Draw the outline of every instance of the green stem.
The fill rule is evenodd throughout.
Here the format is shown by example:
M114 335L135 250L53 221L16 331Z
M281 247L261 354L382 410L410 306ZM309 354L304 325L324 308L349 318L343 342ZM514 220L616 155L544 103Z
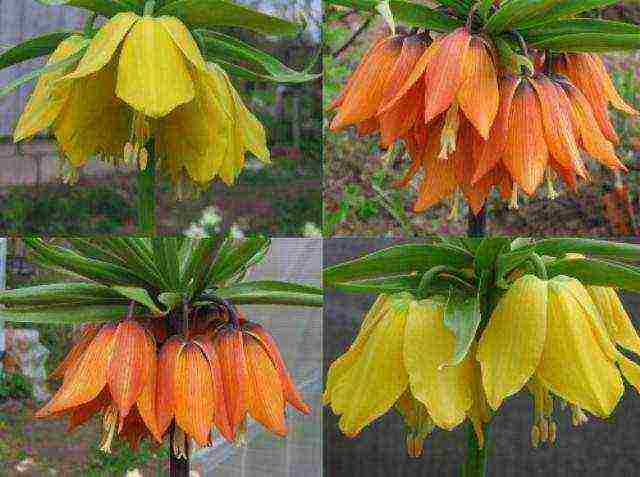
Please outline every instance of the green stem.
M467 459L464 465L462 473L462 477L482 477L486 476L487 470L488 452L490 444L490 425L486 424L483 426L485 443L483 448L480 447L474 428L471 422L468 422L466 430L468 446L467 451Z
M156 179L156 167L155 148L153 142L148 142L147 147L149 156L145 170L139 170L137 174L137 203L138 231L143 235L155 236L156 232L156 195L155 191Z

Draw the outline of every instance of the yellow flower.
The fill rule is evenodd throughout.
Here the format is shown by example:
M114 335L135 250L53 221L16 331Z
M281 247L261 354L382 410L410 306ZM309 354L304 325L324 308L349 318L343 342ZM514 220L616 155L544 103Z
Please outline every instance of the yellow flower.
M614 288L609 287L591 286L585 287L597 308L611 338L615 343L633 352L640 356L640 338L621 302Z
M367 425L384 414L395 405L411 424L408 443L410 455L419 455L416 439L426 437L424 424L429 423L450 431L465 420L474 405L473 383L475 366L470 353L459 365L442 367L454 356L455 334L444 326L444 303L435 299L415 300L408 292L391 296L381 295L364 319L358 336L347 352L335 361L329 369L324 400L340 418L339 427L348 437L354 437ZM414 399L424 407L420 420L421 426L410 414L407 399Z
M176 184L187 176L197 185L204 186L218 175L228 184L233 183L244 164L245 151L250 151L265 162L269 161L264 128L247 109L226 74L216 65L206 64L189 30L175 17L141 17L133 13L120 13L107 22L95 35L77 66L43 75L22 116L14 134L15 141L26 139L44 129L51 127L63 153L73 167L82 167L93 155L113 159L124 155L126 159L137 158L140 168L146 167L146 143L154 137L161 170L165 170ZM89 41L78 37L72 37L59 45L49 62L66 59Z
M640 367L619 352L610 338L600 313L584 286L576 279L559 276L547 281L527 274L517 280L498 303L479 342L477 358L481 365L483 383L490 406L496 410L505 398L519 392L526 384L535 397L536 407L532 439L535 444L555 436L555 425L551 419L552 408L551 394L571 404L575 411L585 410L600 417L609 417L622 395L624 388L621 373L637 390L640 385Z

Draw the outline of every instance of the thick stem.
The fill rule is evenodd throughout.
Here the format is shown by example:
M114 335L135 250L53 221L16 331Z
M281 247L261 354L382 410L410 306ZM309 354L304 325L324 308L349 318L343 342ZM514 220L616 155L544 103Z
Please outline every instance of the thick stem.
M170 441L169 448L170 446L170 477L188 477L190 472L189 457L189 448L186 449L187 458L181 458L176 455L174 451L173 441L175 432L175 426L172 426L171 430Z
M487 467L487 460L490 443L489 435L490 429L489 423L483 426L485 443L483 448L480 447L474 428L471 422L468 422L466 430L468 446L467 451L467 460L463 468L463 477L483 477L486 475Z
M474 238L483 237L486 235L486 209L487 208L483 207L476 216L471 210L468 215L468 224L467 235Z
M156 186L156 159L154 143L151 141L147 144L148 156L148 161L144 170L139 170L137 174L137 203L138 231L143 235L154 236L156 233Z

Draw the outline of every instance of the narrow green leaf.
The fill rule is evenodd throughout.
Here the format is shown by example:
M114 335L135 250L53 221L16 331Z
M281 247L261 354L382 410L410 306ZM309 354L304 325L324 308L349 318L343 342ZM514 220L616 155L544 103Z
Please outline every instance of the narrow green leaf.
M301 25L256 11L247 7L236 4L228 0L177 0L163 6L157 13L161 15L176 16L192 27L198 27L207 28L221 26L245 28L269 35L297 35L301 29Z
M488 33L493 35L504 32L517 27L520 22L528 21L547 12L552 8L567 0L513 0L506 2L502 2L501 7L490 17L485 26L485 29Z
M640 292L640 268L604 260L594 259L561 259L547 265L547 271L549 278L559 275L564 275L576 278L585 285L607 286L624 289L631 291Z
M551 238L538 241L530 248L540 255L544 255L560 257L568 253L576 253L588 255L592 257L607 258L614 258L620 260L640 261L640 245L629 243L622 243L583 238Z
M209 272L205 282L207 286L218 286L223 285L233 278L237 278L245 273L247 269L260 261L264 257L270 246L270 240L264 237L253 237L244 239L238 244L236 243L225 255L214 263Z
M533 18L519 22L518 29L524 29L542 25L546 23L553 22L560 20L568 19L578 14L597 8L601 8L618 3L619 0L565 0L549 9L543 15L538 15Z
M308 306L319 307L323 305L323 292L321 288L293 283L274 281L257 281L240 283L232 286L205 293L204 296L211 295L230 300L233 304L262 304Z
M495 262L500 253L506 249L511 242L512 239L505 237L485 237L482 241L476 251L475 262L475 270L477 275L480 276L485 271L493 269L495 265Z
M199 36L205 57L217 63L222 62L232 65L232 60L242 62L243 66L233 65L242 70L249 71L257 80L284 83L303 83L319 78L320 74L310 74L305 71L299 72L288 67L271 55L235 38L222 33L205 30L195 31Z
M402 0L390 0L389 4L396 21L404 23L409 26L426 28L426 29L438 31L451 31L465 24L461 20L448 16L425 5ZM326 3L352 8L361 11L376 13L377 0L327 0Z
M112 289L123 296L131 300L133 300L145 306L157 316L165 314L165 312L159 308L157 306L149 294L147 290L143 288L135 287L113 286Z
M420 283L420 275L416 274L410 275L402 275L365 280L348 282L339 282L334 284L334 288L340 291L348 293L377 294L388 294L404 292L415 294L418 290Z
M0 55L0 70L25 61L36 58L49 55L54 52L58 45L64 40L76 32L72 31L58 31L45 34L37 37L31 38L21 43L11 47L4 51Z
M459 268L473 268L473 256L465 250L452 246L436 244L405 244L384 249L354 260L333 266L325 269L323 275L325 284L365 279L391 275L408 274L415 272L422 272L439 265L446 265Z
M448 301L445 311L444 320L444 325L455 334L456 340L454 352L452 358L441 365L441 368L458 365L464 360L475 337L481 318L479 299L477 295L472 297L460 298L453 294Z
M569 35L582 34L586 33L608 35L613 34L636 35L640 35L640 27L627 23L614 21L595 19L575 19L549 23L541 27L528 30L522 33L527 42L534 43L560 36Z
M539 39L531 41L531 46L540 49L547 49L559 52L595 52L632 51L640 49L640 34L619 34L597 33L579 33L575 34L571 34L547 37L543 39Z
M181 276L180 280L182 288L186 289L186 287L199 277L205 277L215 258L215 251L220 245L219 240L212 238L203 238L198 240L192 240L186 241L183 245L184 263L181 267Z
M36 69L14 80L1 88L0 89L0 99L6 96L19 87L47 73L75 65L83 56L87 49L86 45L75 53L62 60L48 64L38 69Z
M79 282L68 282L27 287L8 290L0 291L0 304L13 306L18 305L36 305L70 303L83 303L126 302L119 293L115 292L109 287L96 284Z
M131 11L131 7L126 1L110 0L35 0L38 2L47 6L54 6L63 5L86 9L100 14L109 18L121 12ZM138 13L142 13L142 9L138 8Z
M182 303L182 296L180 293L172 292L166 292L159 295L158 298L159 301L166 306L169 311L173 309L177 306Z
M157 237L152 239L152 246L156 263L161 273L165 280L174 291L178 291L180 284L180 269L178 257L178 243L176 237L170 236Z
M125 316L128 309L128 305L111 305L95 306L87 305L83 306L73 305L55 306L47 305L36 307L0 308L0 318L10 322L33 323L64 324L76 324L92 322L102 322L111 321Z

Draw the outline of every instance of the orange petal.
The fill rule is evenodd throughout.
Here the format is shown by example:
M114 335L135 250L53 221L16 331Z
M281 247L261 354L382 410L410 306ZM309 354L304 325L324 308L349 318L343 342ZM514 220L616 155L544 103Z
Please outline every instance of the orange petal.
M69 417L69 421L68 432L71 432L75 429L88 421L96 414L102 411L108 404L110 400L110 396L107 390L103 388L103 391L94 399L84 404L73 409Z
M441 200L452 194L460 184L459 177L460 162L457 153L444 160L438 157L438 153L440 149L440 133L442 126L442 121L440 121L439 127L434 128L434 133L429 138L429 143L423 156L424 177L420 186L419 197L414 207L414 212L422 212Z
M577 178L575 172L571 169L566 168L558 162L551 156L549 159L549 166L561 177L563 181L571 190L575 192L577 191L578 183Z
M137 409L135 407L127 416L124 421L123 427L119 433L119 435L122 439L126 440L132 450L137 450L143 438L148 435L147 427L145 425Z
M600 76L587 54L576 54L565 54L566 66L566 72L572 82L585 96L589 102L593 110L594 115L603 134L610 141L616 145L620 142L610 118L608 110L608 101L604 94L604 87L600 80Z
M509 122L509 129L507 135L507 140L502 158L503 163L513 178L528 195L532 195L544 179L544 173L548 162L549 152L545 140L540 105L533 89L528 81L523 81L514 95Z
M344 98L337 114L331 124L331 131L337 131L351 124L357 124L375 116L383 96L389 75L401 51L403 40L402 36L396 35L383 40L369 56L363 60L354 76L353 82Z
M212 379L211 368L207 359L201 348L194 342L187 342L178 355L174 375L174 393L175 415L176 424L188 435L194 439L202 447L210 442L210 432L213 426L214 410L214 391Z
M380 123L376 117L372 117L362 122L357 124L357 132L359 137L367 136L376 132L380 129Z
M258 340L246 334L242 337L249 371L248 404L248 411L253 418L278 435L285 436L288 431L285 423L284 410L284 399L280 377L271 359Z
M462 189L466 200L473 213L477 215L483 207L485 202L497 180L494 170L483 176L476 184L472 184L473 173L477 168L478 154L473 151L480 148L483 141L481 137L472 124L468 121L463 121L460 127L459 138L455 154L458 156L459 166L458 171L458 182L462 184Z
M570 103L572 114L572 119L575 127L579 132L582 147L588 154L601 163L613 169L626 170L626 168L620 161L615 153L615 149L612 143L606 139L599 127L595 118L590 104L581 91L572 85L562 84L563 89L568 96Z
M94 399L105 387L107 380L107 372L109 360L113 349L116 326L110 324L103 326L89 345L74 369L65 375L65 379L61 387L47 405L36 413L36 417L45 417L86 403Z
M254 336L260 343L272 361L280 377L285 400L302 413L309 414L311 410L309 406L305 403L296 388L292 378L287 369L284 361L280 353L276 342L272 335L261 326L255 323L248 323L243 327Z
M469 48L464 60L462 77L465 78L457 94L457 99L464 113L484 139L488 139L490 130L498 111L500 99L496 71L492 58L483 40L478 37L473 37L469 44Z
M506 76L500 80L500 103L498 111L490 132L489 138L483 145L472 180L473 183L479 181L483 176L496 167L503 153L507 140L507 136L512 105L515 92L521 80L519 77L511 76Z
M588 54L594 70L598 75L603 88L605 95L612 106L621 111L631 115L636 115L640 113L624 101L624 100L619 94L613 82L610 77L605 65L599 55L595 54Z
M561 102L567 98L560 98L554 83L547 76L539 75L529 80L538 95L541 110L545 137L547 146L551 155L565 169L574 171L582 178L587 178L587 172L579 152L573 133L571 118L566 112Z
M178 355L181 351L185 344L182 338L175 336L165 342L161 349L158 359L157 372L157 388L156 407L158 431L159 435L164 435L167 431L173 419L175 414L173 382L174 382L175 367Z
M437 52L427 66L424 73L425 91L425 104L424 119L427 124L439 114L447 110L451 105L464 80L463 67L471 37L466 28L460 28L444 37Z
M219 359L223 385L225 403L234 440L240 424L245 420L247 410L247 401L248 371L241 333L239 330L229 327L219 331L214 340L214 347Z
M153 436L158 442L162 442L162 437L163 433L159 430L158 424L156 404L157 396L157 373L158 361L154 350L154 357L149 363L148 373L149 373L147 381L141 393L136 402L138 411L142 420Z
M112 398L118 409L121 424L142 392L150 377L151 365L155 368L156 354L155 345L152 339L143 327L134 320L127 320L119 323L114 339L114 349L109 364L107 379Z
M381 142L384 147L389 147L400 137L409 131L419 116L419 112L423 109L424 89L423 82L416 82L392 108L378 114L381 127ZM383 105L393 100L409 77L428 46L428 37L424 34L408 36L404 41L401 53L389 78L382 101Z
M229 441L234 439L233 433L227 412L224 396L224 390L222 378L222 372L220 366L220 362L214 347L213 343L209 337L205 336L199 336L194 339L199 345L205 354L210 365L212 377L214 406L214 424L220 432L223 437Z
M95 326L92 326L85 329L77 343L75 343L71 350L64 359L49 376L51 379L59 379L63 378L67 371L74 368L97 333L99 328Z

